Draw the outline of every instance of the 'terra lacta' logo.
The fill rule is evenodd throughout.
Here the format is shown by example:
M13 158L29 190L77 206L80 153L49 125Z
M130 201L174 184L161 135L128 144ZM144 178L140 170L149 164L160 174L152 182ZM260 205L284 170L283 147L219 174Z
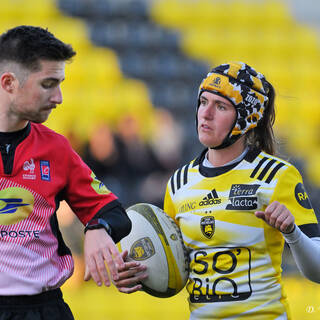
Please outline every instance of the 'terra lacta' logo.
M231 187L229 195L229 199L230 203L226 206L226 210L253 210L257 209L257 205L258 201L257 197L255 196L257 191L260 186L261 185L255 184L251 185L241 184L233 184Z
M9 225L17 223L22 220L26 219L31 213L33 211L34 199L33 195L27 189L11 187L6 189L0 190L0 225Z

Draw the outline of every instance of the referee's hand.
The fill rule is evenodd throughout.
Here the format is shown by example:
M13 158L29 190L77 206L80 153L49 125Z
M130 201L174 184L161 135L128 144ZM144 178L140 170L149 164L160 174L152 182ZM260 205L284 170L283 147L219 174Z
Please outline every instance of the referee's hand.
M85 273L84 280L87 281L91 278L95 281L98 286L101 286L103 282L106 286L110 286L111 282L110 277L109 279L108 269L111 276L112 280L116 281L119 277L118 273L118 269L122 269L125 265L121 255L118 250L113 240L108 234L105 229L96 229L92 230L88 230L85 234L84 244L85 268Z

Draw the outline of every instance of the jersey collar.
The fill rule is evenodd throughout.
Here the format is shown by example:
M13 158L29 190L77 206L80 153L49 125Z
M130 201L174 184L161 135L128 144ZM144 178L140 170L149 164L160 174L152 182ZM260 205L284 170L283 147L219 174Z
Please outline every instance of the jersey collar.
M195 159L194 164L193 162L193 167L199 165L199 173L206 177L215 177L225 173L229 171L235 167L241 162L244 160L248 162L252 163L261 151L260 149L255 148L249 149L249 150L243 159L239 161L226 166L210 168L203 166L203 161L205 157L208 150L207 148L203 150L199 157Z

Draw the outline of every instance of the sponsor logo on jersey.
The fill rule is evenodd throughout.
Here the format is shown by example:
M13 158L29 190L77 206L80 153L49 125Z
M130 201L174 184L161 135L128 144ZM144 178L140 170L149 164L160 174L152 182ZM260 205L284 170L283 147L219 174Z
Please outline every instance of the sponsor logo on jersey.
M32 237L36 238L40 238L39 233L41 232L38 230L32 230L34 231L28 230L21 230L17 231L13 230L10 231L6 230L0 230L0 237L3 238L9 237L10 238L32 238Z
M241 184L233 184L231 187L229 195L229 199L230 203L226 205L226 210L252 210L257 209L258 205L258 198L255 196L257 191L260 186L261 185L255 184L251 185Z
M145 260L149 258L155 254L155 249L150 238L146 237L140 239L133 243L133 244L130 249L130 257L135 260L140 261Z
M193 303L220 303L230 301L240 301L248 299L252 295L251 272L251 260L252 254L250 249L245 247L218 247L206 250L197 250L194 256L192 273L190 275L190 281L188 285L188 289L190 293L190 301Z
M12 187L0 190L0 225L8 225L15 224L25 219L30 215L33 210L34 198L31 192L23 188L15 187Z
M51 180L50 173L50 165L49 161L44 160L40 160L40 165L41 179L45 181L49 181Z
M0 199L0 214L11 214L17 211L18 207L25 206L29 204L23 203L23 199L19 198L3 199L4 198Z
M104 184L104 183L99 180L98 179L92 171L91 176L93 180L91 184L91 186L95 191L96 193L101 194L108 194L110 193L110 189L109 191Z
M31 180L35 180L36 179L36 175L34 174L35 168L35 164L33 159L31 158L28 162L28 160L24 162L23 167L23 169L26 173L23 174L23 179Z
M197 204L196 201L191 202L184 203L179 207L178 211L179 213L186 212L190 211L195 209Z
M200 223L200 227L203 234L203 235L209 239L211 239L214 233L215 229L215 218L212 216L204 216L206 217L202 217Z
M295 188L295 197L298 203L303 207L307 209L312 209L312 205L311 204L308 196L304 188L304 186L302 183L298 183Z
M214 189L206 195L202 200L202 201L199 202L199 206L205 206L219 204L221 203L221 199L219 198L217 193L215 189Z

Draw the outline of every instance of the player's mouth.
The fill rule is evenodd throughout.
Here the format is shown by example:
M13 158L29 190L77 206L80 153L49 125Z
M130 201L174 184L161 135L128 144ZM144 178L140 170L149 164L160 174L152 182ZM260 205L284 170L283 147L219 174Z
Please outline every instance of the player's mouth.
M51 106L47 106L43 108L44 111L48 111L56 108L56 105L49 105Z
M203 123L204 124L201 124L200 128L201 130L206 132L207 131L212 131L213 129L209 126L207 124Z

